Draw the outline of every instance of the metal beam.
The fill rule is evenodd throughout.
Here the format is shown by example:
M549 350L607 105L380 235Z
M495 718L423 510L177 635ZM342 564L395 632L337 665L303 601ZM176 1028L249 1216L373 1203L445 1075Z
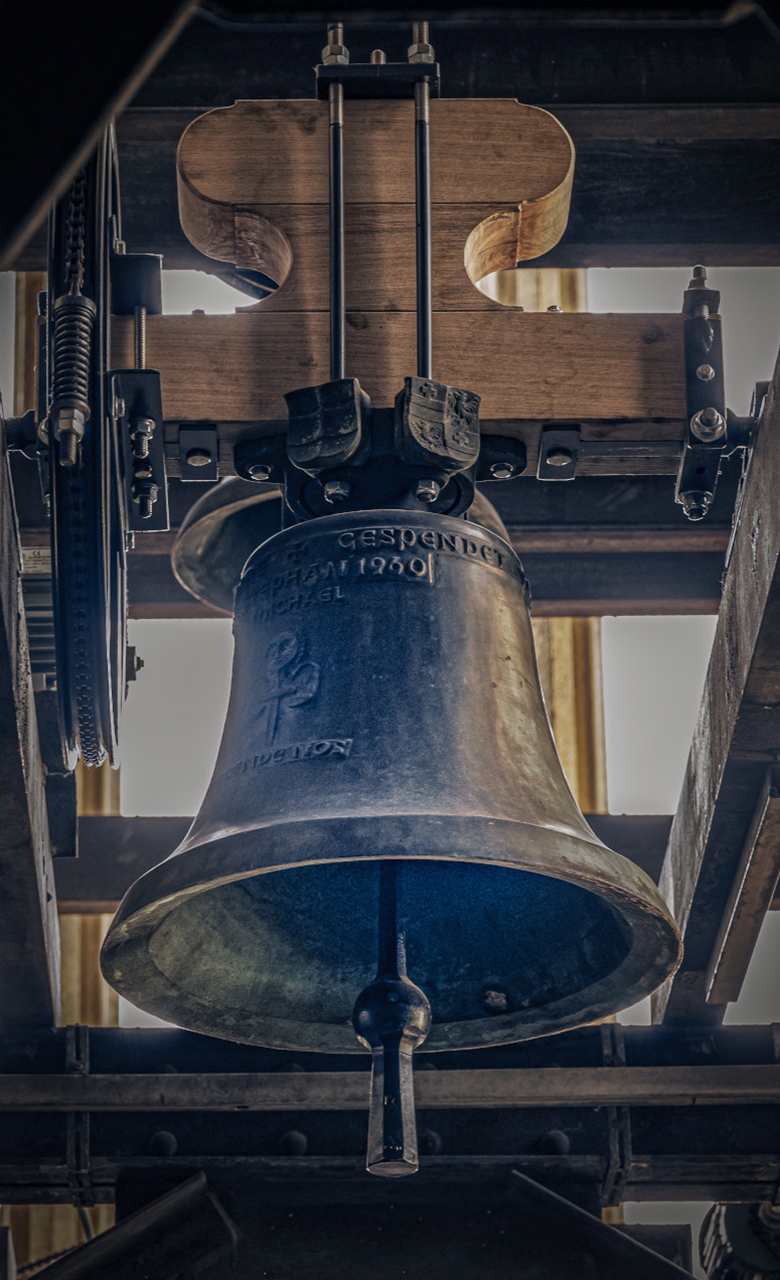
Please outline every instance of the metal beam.
M777 698L780 675L780 510L776 499L780 485L780 365L766 402L745 486L731 557L725 578L719 617L701 707L659 885L684 935L685 955L681 969L653 998L653 1021L666 1019L721 1020L726 1005L707 1001L708 976L717 960L724 920L740 910L739 895L732 897L743 849L765 782L767 766L775 764L780 743L780 705ZM717 985L711 989L718 1000L727 992Z
M609 1106L675 1107L775 1104L780 1094L780 1065L713 1066L480 1069L418 1073L416 1086L418 1108L491 1110L505 1108ZM3 1075L0 1112L178 1112L366 1111L368 1104L368 1070L347 1072L295 1073L104 1074Z
M168 857L184 837L192 821L190 817L127 817L81 816L78 829L78 858L62 857L54 860L59 909L61 913L100 913L112 911L136 879ZM672 817L660 815L597 815L586 815L597 835L609 846L637 863L656 881L659 874Z
M21 588L21 556L3 434L0 426L0 779L0 878L4 887L0 901L0 1022L6 1029L23 1025L50 1026L59 1021L60 999L59 935L42 763L40 754Z

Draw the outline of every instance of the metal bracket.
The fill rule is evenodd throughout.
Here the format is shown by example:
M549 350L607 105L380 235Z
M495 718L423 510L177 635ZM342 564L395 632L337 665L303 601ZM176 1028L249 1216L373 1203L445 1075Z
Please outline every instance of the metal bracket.
M319 99L328 99L330 83L339 83L343 85L345 96L354 99L410 98L414 96L414 86L419 83L429 83L431 97L440 97L440 66L437 62L416 63L400 62L379 64L365 63L334 65L320 64L315 67L316 94Z
M66 1163L68 1183L74 1205L78 1207L89 1207L96 1203L94 1189L91 1178L90 1138L90 1112L68 1112L66 1119ZM66 1074L89 1074L89 1027L81 1025L71 1025L66 1028Z
M179 427L179 447L180 479L184 481L215 482L218 478L218 433L215 424Z
M123 454L127 500L128 528L135 532L167 531L169 527L168 493L165 466L164 427L159 373L154 369L117 370L112 376L112 414L120 437Z
M705 516L714 498L722 457L739 447L739 442L730 438L724 386L721 319L717 312L721 294L706 287L706 273L702 267L696 267L688 289L684 295L684 347L687 427L675 489L675 499L690 520L699 521Z
M579 425L570 423L543 427L540 440L537 468L537 479L547 481L567 481L575 478L580 448L580 439L581 429Z

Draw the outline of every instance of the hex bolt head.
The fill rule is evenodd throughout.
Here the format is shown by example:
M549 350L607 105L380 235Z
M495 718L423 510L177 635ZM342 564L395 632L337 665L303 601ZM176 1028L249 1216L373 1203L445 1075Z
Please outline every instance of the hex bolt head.
M323 495L326 501L333 505L338 505L344 502L349 496L351 492L351 486L347 480L332 479L327 481L323 485Z
M417 481L414 487L414 496L419 500L429 504L435 503L441 491L441 486L439 482L431 478L425 478Z
M508 992L504 988L488 984L482 990L480 994L480 1003L486 1012L493 1015L500 1015L508 1012L510 1008L510 1001Z
M186 455L186 461L188 465L197 468L209 465L213 459L210 451L202 448L193 448L188 451Z
M272 468L270 463L260 462L250 464L247 468L247 478L256 482L266 482L270 480Z
M548 465L555 467L562 467L572 463L572 452L568 449L559 447L551 449L546 456L546 461Z
M696 368L696 375L698 379L704 382L712 381L716 377L714 368L708 364L702 364Z
M556 304L552 304L547 307L547 312L558 313L562 313L563 309L560 305Z
M493 478L497 480L507 480L517 474L517 467L515 463L508 459L506 460L498 460L492 463L490 467L490 473Z
M689 490L679 494L679 501L688 519L695 522L699 521L705 517L711 504L713 495L708 491Z
M711 406L694 413L690 421L690 428L693 435L704 443L710 443L718 440L726 435L727 425L724 416L715 408Z

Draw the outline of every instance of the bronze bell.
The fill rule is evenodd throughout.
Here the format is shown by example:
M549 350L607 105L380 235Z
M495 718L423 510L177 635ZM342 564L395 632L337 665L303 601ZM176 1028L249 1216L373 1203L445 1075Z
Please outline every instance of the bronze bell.
M132 1002L184 1027L233 1040L300 1051L360 1052L352 1026L354 997L375 980L381 867L384 895L400 893L410 971L431 1004L427 1051L498 1045L586 1024L639 1001L667 978L680 960L680 940L670 913L646 873L599 842L573 800L555 749L538 677L524 574L515 553L499 535L470 521L419 511L386 510L333 515L286 529L264 542L248 561L235 596L236 653L230 705L214 776L190 832L171 858L142 877L126 895L103 946L105 978ZM408 1052L425 1034L425 1014L417 1005Z

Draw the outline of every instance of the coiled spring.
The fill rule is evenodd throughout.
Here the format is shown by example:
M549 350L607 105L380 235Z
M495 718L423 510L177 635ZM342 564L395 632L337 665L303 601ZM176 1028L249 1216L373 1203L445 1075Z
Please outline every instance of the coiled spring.
M84 426L90 414L89 393L92 334L96 311L95 304L87 297L68 293L54 302L52 363L53 367L53 396L51 408L51 417L55 438L60 442L60 464L74 466L77 457L78 443L83 434Z

